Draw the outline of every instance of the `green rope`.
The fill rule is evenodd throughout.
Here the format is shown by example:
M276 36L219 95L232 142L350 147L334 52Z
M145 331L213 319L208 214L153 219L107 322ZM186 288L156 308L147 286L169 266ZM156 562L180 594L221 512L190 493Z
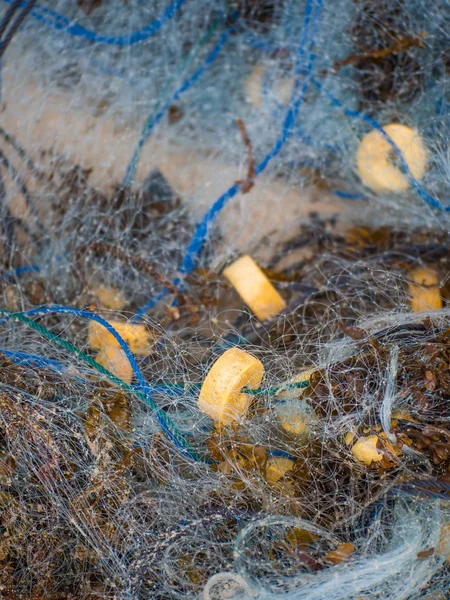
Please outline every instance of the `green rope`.
M246 388L241 391L244 393L257 396L260 395L272 395L277 393L281 391L286 391L292 389L300 389L308 387L309 383L308 381L299 382L272 387L259 389L260 390L250 390Z
M127 384L113 374L88 355L69 342L57 336L38 323L19 313L15 313L4 309L0 309L0 313L27 324L49 340L54 341L73 354L77 355L81 359L97 371L106 376L128 391L133 390L135 396L138 392L134 387ZM294 389L300 389L308 387L309 383L307 380L299 382L258 389L243 388L240 392L254 396L273 395L283 391ZM186 385L184 384L163 384L165 388L187 392L197 393L201 390L202 383ZM164 415L166 414L159 408L157 404L150 400L141 391L139 393L146 398L146 403L154 409L159 411Z
M0 314L7 315L11 320L16 320L25 324L53 343L54 342L69 352L75 355L95 370L106 377L125 391L138 398L151 408L156 415L158 420L167 429L178 444L195 460L201 462L206 462L188 442L165 412L154 402L150 396L123 381L91 357L79 349L70 342L59 337L40 324L20 313L16 313L5 309L0 309ZM240 392L255 396L271 395L283 390L304 388L308 386L308 381L300 382L255 390L244 388ZM198 392L201 388L201 384L194 384L187 387L179 384L165 385L169 388L183 390L187 392L192 391Z
M8 316L12 319L22 322L39 333L45 338L56 343L78 357L87 364L123 389L141 400L155 412L179 444L197 461L206 462L190 445L178 430L173 422L167 415L152 399L145 394L134 387L126 383L112 373L92 358L84 353L71 343L59 337L40 324L19 313L12 312L5 309L0 309L0 313Z
M308 387L309 383L308 381L298 382L265 388L261 388L256 390L247 388L243 388L240 392L254 396L273 395L278 393L281 391L285 391L293 389L300 389ZM180 384L163 384L170 389L178 389L187 393L192 392L198 393L203 384L199 383L197 384L191 384L187 386Z

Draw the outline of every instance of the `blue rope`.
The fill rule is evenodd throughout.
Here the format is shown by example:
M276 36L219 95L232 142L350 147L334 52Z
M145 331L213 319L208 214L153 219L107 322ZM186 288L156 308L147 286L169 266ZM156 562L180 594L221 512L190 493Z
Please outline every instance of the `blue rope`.
M151 115L145 125L142 133L126 171L122 184L123 186L127 186L131 183L140 151L143 145L148 139L153 129L161 120L171 105L179 99L182 94L192 87L214 61L217 57L224 46L230 35L234 30L233 26L225 30L216 45L206 58L203 64L180 86L155 115Z
M270 53L279 50L281 46L272 42L268 42L264 39L262 39L253 32L246 32L243 38L244 43L255 49L265 53Z
M97 34L76 23L72 23L69 19L58 13L39 4L31 11L31 15L37 20L54 29L59 31L63 31L75 37L80 37L92 42L120 46L130 46L144 41L154 35L169 21L170 21L187 0L174 0L160 16L147 26L140 30L132 33L120 36L106 36ZM14 0L2 0L7 3L11 3ZM26 7L26 2L21 4Z
M67 370L68 366L55 360L46 358L38 355L3 349L0 348L0 353L11 359L15 363L43 368L49 367L59 372ZM152 393L169 396L179 397L181 393L197 393L200 387L199 385L165 384L148 386Z
M166 288L163 288L156 296L152 298L132 317L131 322L134 323L138 322L145 314L163 298L167 295L168 291Z
M146 382L127 344L113 326L104 319L90 312L71 307L67 307L58 305L42 306L16 314L27 317L36 316L41 316L49 314L70 314L97 322L106 328L116 340L124 352L131 365L133 372L138 382L137 390L143 393L147 401L148 406L153 409L153 413L161 428L168 437L181 451L185 455L194 460L198 460L195 451L191 449L186 440L179 433L175 434L167 423L168 419L164 412L161 416L161 410L153 399L150 386ZM14 319L14 317L7 316L0 319L0 325Z
M334 153L338 152L338 146L326 143L320 144L315 143L312 137L303 131L303 130L300 126L296 126L295 135L307 146L320 150L325 149Z
M28 317L35 316L43 316L49 314L70 314L97 322L103 326L111 333L125 353L129 361L135 376L138 381L143 392L149 391L148 386L136 362L136 361L127 344L124 340L111 324L101 317L87 311L71 307L67 307L58 305L53 305L49 306L42 306L26 311L21 312L20 314ZM3 324L10 320L10 317L4 317L0 319L0 324Z
M319 81L313 78L313 83L329 98L333 105L342 110L345 115L353 118L357 118L369 124L373 129L377 130L390 145L399 159L403 170L406 174L411 184L422 198L433 208L437 208L446 212L450 212L450 206L445 206L437 199L426 192L417 180L413 176L403 155L398 147L389 135L385 132L380 124L371 117L357 111L345 109L342 103L328 91L323 86Z
M197 461L202 460L198 457L185 438L177 429L176 436L167 424L168 418L159 414L161 410L153 400L150 392L153 391L144 379L127 344L114 328L106 320L90 312L71 307L54 305L50 306L41 306L31 310L25 311L1 318L0 324L4 324L18 316L41 316L49 314L70 314L100 323L113 335L124 351L132 367L134 373L139 383L139 390L145 394L149 406L154 409L154 414L161 428L171 440L186 456ZM33 364L37 366L48 366L59 369L65 367L56 361L30 354L5 350L0 350L6 356L26 364ZM295 457L284 451L275 449L268 449L269 455L289 458L295 461ZM155 386L154 390L161 388L162 393L167 393L167 386ZM182 385L179 390L172 390L178 395L181 390ZM207 464L216 464L210 461L203 461Z
M268 154L257 166L255 170L255 176L260 175L280 152L294 127L295 121L298 114L311 78L313 61L315 57L314 53L311 49L305 71L305 76L299 92L300 82L300 77L303 67L302 60L305 53L311 17L315 3L317 8L312 22L311 46L313 48L319 15L323 0L308 0L305 10L304 20L295 73L296 77L290 103L280 136ZM209 228L228 201L236 195L240 188L240 184L235 183L221 196L216 200L200 222L192 238L179 270L180 276L187 276L194 268L208 233ZM136 321L144 315L146 311L156 303L157 299L152 299L136 314L132 321ZM182 279L178 276L174 281L175 285L182 287ZM165 289L160 292L158 299L162 299L169 291Z
M10 281L19 276L25 274L29 272L40 272L41 269L39 265L30 265L28 266L21 266L1 274L0 273L0 277L5 281Z
M343 191L336 189L332 189L331 192L335 195L340 198L354 200L361 200L366 198L362 195L357 193L352 193Z
M0 353L9 358L14 362L27 365L39 367L49 367L59 371L66 369L67 367L57 361L32 354L24 353L16 351L11 351L4 349L0 349Z
M291 460L294 462L298 461L296 460L298 459L287 452L282 450L272 449L267 449L267 452L269 456L286 458Z

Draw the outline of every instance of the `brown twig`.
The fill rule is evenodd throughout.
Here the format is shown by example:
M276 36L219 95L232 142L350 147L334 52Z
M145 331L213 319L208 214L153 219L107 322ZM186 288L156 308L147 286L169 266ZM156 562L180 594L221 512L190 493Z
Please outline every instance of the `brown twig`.
M361 54L355 54L351 55L345 59L336 62L333 64L335 71L342 67L350 64L353 65L361 60L367 59L378 60L383 59L393 54L397 54L413 47L424 48L423 38L427 36L427 32L423 32L416 35L405 36L401 35L391 47L371 51Z
M247 178L244 180L238 180L236 183L240 184L242 193L248 193L252 189L254 185L255 171L256 167L255 162L253 147L250 139L247 132L244 121L241 119L237 119L236 122L240 130L247 152L247 161L248 165L247 170Z
M388 57L405 51L413 47L424 48L423 38L427 36L427 32L423 32L419 34L406 36L401 35L392 46L362 53L360 54L353 54L344 59L334 62L332 70L336 72L343 66L354 65L363 60L382 60ZM321 73L324 74L328 72L327 69Z
M77 0L77 6L83 11L86 16L88 16L97 8L102 4L102 0Z

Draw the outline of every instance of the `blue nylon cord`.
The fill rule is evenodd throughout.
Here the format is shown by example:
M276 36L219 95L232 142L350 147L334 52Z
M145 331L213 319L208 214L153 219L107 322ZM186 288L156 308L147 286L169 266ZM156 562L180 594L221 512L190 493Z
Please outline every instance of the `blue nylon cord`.
M356 200L361 200L366 198L361 194L346 192L341 190L333 189L332 188L331 192L338 197L345 199Z
M373 129L377 130L390 145L399 159L401 163L402 168L406 174L411 184L422 198L431 206L446 212L450 212L450 206L445 206L437 199L426 192L417 180L413 176L403 155L398 147L389 135L385 132L380 124L371 117L360 112L344 108L343 104L333 95L327 90L323 86L318 80L312 78L313 83L329 98L333 105L340 109L347 116L359 119L369 124Z
M308 36L308 32L314 7L316 4L316 13L312 20L311 48L313 44L323 0L308 0L305 10L304 22L299 46L298 59L295 70L296 78L289 108L279 137L271 150L255 169L255 176L261 174L275 157L279 154L291 132L293 128L312 75L312 67L315 55L311 49L305 71L305 77L300 88L300 77L303 67L303 57L305 53ZM207 236L209 228L228 201L236 195L240 188L240 184L235 183L221 196L214 203L205 215L195 231L179 270L180 277L174 280L174 285L180 285L182 278L192 272L196 263ZM151 299L144 307L140 309L133 319L133 323L143 316L147 310L156 303L157 299ZM167 295L168 289L159 292L158 300Z
M71 307L53 305L51 306L42 306L26 311L18 313L22 316L30 317L33 316L41 316L49 314L70 314L90 320L94 321L102 325L111 333L125 353L129 361L135 376L138 381L137 391L142 392L146 397L148 406L153 409L153 414L162 429L167 436L185 456L196 461L199 460L195 454L195 452L184 438L178 431L176 436L168 425L166 421L170 421L166 415L161 416L162 411L158 406L153 399L150 386L147 384L127 344L116 330L104 319L90 312ZM7 316L0 319L0 325L15 319L13 316Z
M154 116L152 115L146 124L136 149L133 154L132 158L126 170L122 183L123 186L127 186L131 183L134 173L136 165L142 145L147 141L153 129L161 120L171 105L179 99L182 94L192 87L214 61L220 53L230 35L234 31L234 27L228 27L221 36L217 44L209 54L203 63L174 93Z
M30 13L35 19L56 30L65 32L75 37L79 37L87 40L91 42L120 46L130 46L145 41L157 33L167 22L171 20L181 7L185 4L186 0L174 0L161 15L146 27L138 31L129 34L118 36L108 36L100 35L76 23L74 23L62 15L52 10L38 4L35 7ZM6 3L10 3L14 0L2 0ZM26 2L21 4L26 7Z
M60 371L66 369L67 367L57 361L32 354L24 353L16 351L11 351L4 349L0 349L0 353L11 359L15 362L32 366L34 365L38 367L50 367L56 370Z

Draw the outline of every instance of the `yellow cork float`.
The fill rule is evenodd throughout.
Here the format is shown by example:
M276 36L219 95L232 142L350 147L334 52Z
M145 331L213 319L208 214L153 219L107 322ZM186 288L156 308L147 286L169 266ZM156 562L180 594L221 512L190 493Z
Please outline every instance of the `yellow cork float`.
M416 313L440 310L443 306L440 290L438 273L435 270L423 267L417 267L409 272L409 290L411 298L411 310Z
M129 361L123 349L115 346L107 346L98 353L95 359L97 362L107 369L117 377L126 383L131 384L133 373L133 371Z
M151 352L152 340L151 332L147 328L145 324L134 324L127 322L111 321L109 323L125 341L133 354L142 355L146 356ZM120 348L120 344L112 334L102 325L95 321L90 321L88 329L88 343L92 349L101 350L110 346Z
M361 181L375 192L399 192L407 190L411 185L408 177L393 161L396 155L392 146L386 138L377 130L373 130L364 136L358 148L356 156L357 167ZM426 169L427 155L426 148L418 132L402 124L393 123L383 127L384 132L388 135L400 151L413 177L418 180L422 177Z
M264 273L253 259L249 255L244 255L224 270L224 275L235 289L242 299L257 317L261 321L271 318L286 308L286 303L282 297L270 282Z
M242 419L245 415L252 401L252 396L241 392L242 388L257 389L260 385L265 371L261 361L239 348L231 348L225 352L212 366L205 379L201 388L198 400L198 408L209 416L220 426L225 426Z

